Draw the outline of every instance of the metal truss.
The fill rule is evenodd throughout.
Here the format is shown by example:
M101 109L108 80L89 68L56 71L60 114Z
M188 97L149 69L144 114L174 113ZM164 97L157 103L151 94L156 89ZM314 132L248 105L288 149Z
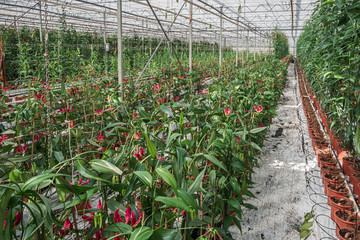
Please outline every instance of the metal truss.
M181 5L186 2L185 7L176 19L169 34L169 38L187 39L190 19L190 4L193 4L192 19L192 35L194 41L203 41L218 42L221 30L227 46L235 46L238 30L240 39L248 38L250 42L261 41L268 41L269 33L276 27L285 32L290 37L298 38L306 22L316 6L316 0L295 0L291 1L277 0L260 0L248 1L244 4L244 0L191 0L181 0L177 2L173 0L151 0L150 3L162 26L166 29L170 26ZM65 17L67 26L82 31L116 34L117 24L116 20L117 0L0 0L0 23L9 26L15 22L17 26L26 25L39 28L44 16L40 15L39 6L46 2L48 9L48 27L54 29L62 27L61 19ZM122 12L124 35L134 35L151 37L158 36L163 32L145 0L123 0L123 7ZM241 4L241 13L237 11ZM291 11L291 2L293 9L293 15ZM223 22L219 24L220 17Z

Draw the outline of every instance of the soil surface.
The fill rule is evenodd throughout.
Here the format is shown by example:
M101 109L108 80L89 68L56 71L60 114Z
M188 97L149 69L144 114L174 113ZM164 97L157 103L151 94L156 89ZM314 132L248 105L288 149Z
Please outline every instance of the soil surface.
M263 239L278 240L300 239L298 229L304 221L305 214L314 210L316 220L308 240L318 240L324 237L335 236L335 226L330 217L330 209L327 203L327 198L324 194L324 187L321 182L320 175L308 130L306 120L299 95L298 81L294 73L294 64L290 64L288 70L289 79L278 107L277 114L272 123L259 160L260 167L253 176L255 184L254 188L250 190L258 199L248 199L258 210L243 209L242 234L235 226L229 227L234 239L249 240L259 240Z

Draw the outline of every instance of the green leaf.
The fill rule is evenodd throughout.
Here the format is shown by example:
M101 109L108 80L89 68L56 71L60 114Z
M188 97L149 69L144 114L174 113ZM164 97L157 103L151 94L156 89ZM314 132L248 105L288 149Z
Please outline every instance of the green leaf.
M95 170L102 173L106 173L118 175L122 175L123 172L117 167L111 163L105 160L97 159L90 161L90 163L91 167Z
M60 189L57 185L56 187L56 191L58 195L58 197L61 202L65 202L66 200L66 193ZM56 183L59 184L60 184L59 180L57 179L56 178Z
M7 209L9 202L14 191L9 189L6 189L5 192L2 193L0 205L1 209L3 209L4 210L0 212L0 222L3 223L4 223L5 217L5 213L6 213L5 209ZM4 224L0 224L0 236L2 236L4 228L3 229Z
M150 120L150 118L149 114L145 111L144 107L137 107L139 114L140 115L142 119Z
M145 171L134 171L134 174L140 178L142 182L151 188L152 188L153 180L153 179L149 172Z
M329 4L333 3L336 1L334 0L328 0L322 3L323 6Z
M229 180L229 182L232 187L232 189L233 189L235 193L240 195L241 193L241 188L239 184L237 179L235 177L231 177Z
M360 123L357 127L355 135L354 144L355 142L355 149L358 154L360 154Z
M175 179L173 175L166 169L162 167L160 167L156 169L156 171L163 180L171 186L175 193L176 193L177 189L178 189L176 180Z
M129 225L122 222L118 222L120 223L115 223L110 225L104 229L104 232L114 232L131 233L132 231L132 227Z
M214 189L216 185L216 172L217 171L213 170L209 173L209 177L210 183L211 184Z
M189 188L188 191L190 195L194 194L200 187L200 185L203 179L206 169L205 167L196 178L195 180Z
M239 201L235 198L232 198L228 200L229 205L238 210L241 211L241 205Z
M179 233L177 231L169 229L158 228L157 230L156 228L151 237L151 240L173 240L177 237L175 236Z
M238 13L241 14L242 10L242 8L240 4L238 8Z
M63 176L63 174L59 174L52 173L48 174L43 174L35 176L26 181L22 187L22 191L25 191L39 185L46 180L52 178L60 176Z
M226 171L226 170L222 163L219 161L214 157L210 155L206 154L204 154L205 158L213 163L220 168Z
M101 147L101 146L92 140L91 139L87 139L88 142L92 145L97 147Z
M251 142L250 145L254 148L260 151L261 152L262 152L261 148L256 144L253 142Z
M169 197L167 197L159 196L155 198L155 201L161 202L165 204L168 207L172 207L182 209L186 211L189 211L190 209L188 205L180 198L176 197L173 198Z
M178 196L184 201L187 206L189 206L196 211L197 211L198 207L194 198L188 193L185 190L181 189L180 189L176 192L178 192Z
M183 167L185 162L185 159L187 152L185 149L177 147L176 149L177 153L177 157L176 166L174 170L175 170L176 175L177 179L179 175L180 176L182 172Z
M162 105L160 106L160 110L169 116L173 118L174 118L173 112L172 111L168 106Z
M242 203L242 205L243 205L247 208L256 210L259 209L255 206L251 204L247 203Z
M310 236L310 230L309 230L305 229L307 230L302 230L300 233L300 239L306 238Z
M168 140L167 144L170 144L171 141L180 136L182 136L182 134L178 133L175 133L171 134L171 135Z
M308 230L312 227L313 223L314 222L305 222L301 225L301 229L304 230Z
M260 128L255 128L250 130L250 133L254 133L252 134L258 133L265 130L266 129L268 128L266 127L258 127Z
M60 162L64 161L64 157L62 152L58 151L54 151L54 155L56 160L59 162Z
M134 231L131 235L130 240L137 240L141 239L142 240L146 240L150 238L152 236L153 232L151 228L146 226L142 226L144 227L136 228Z
M24 156L12 157L8 159L9 161L14 162L22 162L30 160L33 155L26 155Z
M147 145L148 150L153 159L157 158L156 157L156 153L157 151L155 145L151 141L146 133L144 133L146 139Z
M102 181L105 181L99 177L94 173L90 171L83 166L81 162L81 160L77 160L76 162L75 160L77 170L78 170L81 175L87 178L94 179Z
M13 134L17 133L13 130L9 129L7 130L2 133L1 134L1 135L8 134Z

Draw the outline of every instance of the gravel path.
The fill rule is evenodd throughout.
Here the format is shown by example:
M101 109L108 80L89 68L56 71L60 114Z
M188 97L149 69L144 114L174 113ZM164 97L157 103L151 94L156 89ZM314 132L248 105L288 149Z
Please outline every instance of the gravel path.
M304 215L312 210L318 215L315 219L327 228L336 228L330 218L330 211L323 196L323 189L318 178L319 174L317 164L308 133L306 122L299 95L297 80L294 73L294 64L290 64L288 70L288 82L278 107L277 116L273 119L267 139L263 148L263 153L259 162L260 168L256 169L253 179L256 184L251 191L256 195L257 199L249 199L250 203L256 206L259 210L254 210L244 209L244 216L242 220L242 235L236 227L229 228L235 239L250 240L267 239L276 240L285 239L290 240L300 239L299 234L295 226L299 227L304 220ZM322 231L316 223L314 225L311 235L308 239L318 240L328 235L336 236L331 230ZM276 132L280 133L282 128L282 134L279 136L274 136ZM320 183L320 186L315 185L314 182ZM321 218L323 213L325 217ZM310 178L310 182L306 180Z

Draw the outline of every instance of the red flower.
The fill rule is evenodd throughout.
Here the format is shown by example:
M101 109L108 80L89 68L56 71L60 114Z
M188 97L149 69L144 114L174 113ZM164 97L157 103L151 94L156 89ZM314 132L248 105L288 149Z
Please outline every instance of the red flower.
M41 139L39 135L37 135L36 137L35 135L34 142L36 142L41 140Z
M98 136L97 134L97 139L100 141L104 140L103 139L103 135L99 134Z
M5 135L7 134L3 134L0 139L0 143L1 143L5 140L9 138Z
M91 179L86 180L88 181L82 182L83 181L82 178L80 178L77 185L83 185L87 184L90 180ZM69 181L68 181L70 185L75 185Z
M22 153L26 151L27 149L27 145L25 145L21 147L21 145L17 146L16 145L15 149L18 153Z
M161 156L159 155L157 158L157 160L164 161L164 157L163 157L160 159Z
M35 93L34 95L37 100L40 100L42 96L42 94L41 93L37 94Z
M94 212L90 212L90 215L92 216L84 215L82 216L83 220L87 221L90 224L94 221L94 217L95 213ZM101 210L102 208L101 200L99 198L99 202L97 208L97 209ZM89 204L90 203L87 203L87 207L85 208L89 209L93 209L92 208Z
M131 208L132 207L128 206L125 213L125 224L128 224L132 227L136 227L140 221L142 215L140 211L141 210L137 210L139 215L138 219L136 219L134 212ZM122 219L119 211L121 210L117 209L114 214L114 222L116 223L120 222L124 222L123 219Z
M73 229L73 226L69 219L70 218L66 218L64 225L64 228L66 229L58 229L57 231L60 233L56 234L55 231L55 230L53 230L54 234L58 236L61 237L63 237L69 233L69 231ZM53 224L53 228L55 225L56 224Z
M159 98L158 98L158 102L160 103L164 101L166 99L162 98L161 99Z
M159 90L161 87L161 85L155 85L155 90Z
M13 228L20 224L20 223L22 219L22 212L20 211L16 213L16 216L14 224L13 223Z
M231 109L224 108L224 111L225 115L229 115L231 113Z
M102 115L103 114L103 110L101 109L99 109L95 111L95 114L98 115Z
M263 110L263 106L259 105L255 105L254 107L255 111L260 112Z
M3 90L5 92L9 91L7 90L9 89L4 87Z
M62 106L64 107L56 112L61 113L66 112L70 112L74 111L74 107L72 108L69 107L71 106Z
M265 125L260 123L259 122L258 127L265 127Z
M144 156L144 151L143 147L139 147L139 149L138 153L134 153L133 156L135 156L135 157L139 159L137 160L142 160L145 155Z

